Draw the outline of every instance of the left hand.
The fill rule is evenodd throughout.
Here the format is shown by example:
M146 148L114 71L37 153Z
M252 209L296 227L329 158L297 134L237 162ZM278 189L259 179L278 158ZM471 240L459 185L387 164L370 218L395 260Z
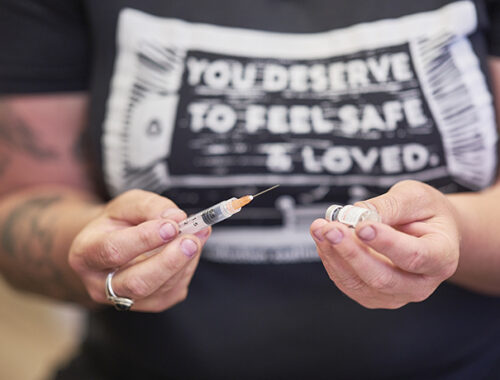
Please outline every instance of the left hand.
M316 243L319 255L331 279L345 294L367 308L398 308L410 302L419 302L428 298L441 283L453 275L458 265L460 237L456 213L452 205L441 192L425 184L414 181L403 181L393 186L387 193L355 205L378 210L383 223L369 222L359 223L354 230L337 221L330 222L320 218L312 223L310 231Z

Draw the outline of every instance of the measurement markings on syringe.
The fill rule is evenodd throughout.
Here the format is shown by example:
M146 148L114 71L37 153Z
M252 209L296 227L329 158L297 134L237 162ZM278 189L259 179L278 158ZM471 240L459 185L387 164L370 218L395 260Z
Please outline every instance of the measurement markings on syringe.
M207 225L211 225L215 223L218 220L222 219L223 215L221 208L211 208L207 210L201 215L203 220Z

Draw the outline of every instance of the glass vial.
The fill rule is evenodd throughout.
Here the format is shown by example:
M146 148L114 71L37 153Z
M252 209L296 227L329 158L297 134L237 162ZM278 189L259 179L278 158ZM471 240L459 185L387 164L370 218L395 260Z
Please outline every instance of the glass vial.
M334 221L335 220L350 226L354 227L360 222L365 221L369 221L380 222L381 220L380 215L375 211L368 209L351 205L347 205L343 206L339 205L331 205L327 210L325 214L325 218L330 221Z

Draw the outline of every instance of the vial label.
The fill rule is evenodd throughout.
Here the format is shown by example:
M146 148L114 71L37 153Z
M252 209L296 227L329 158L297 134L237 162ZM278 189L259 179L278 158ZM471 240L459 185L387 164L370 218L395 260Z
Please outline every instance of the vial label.
M347 205L342 208L338 213L337 219L341 222L352 226L356 226L358 222L362 220L363 215L367 213L369 210L351 205Z
M379 214L375 211L364 208L351 205L342 206L338 205L331 205L327 210L325 214L325 218L330 221L335 220L350 226L355 227L358 223L362 221L369 220L379 222L381 221Z

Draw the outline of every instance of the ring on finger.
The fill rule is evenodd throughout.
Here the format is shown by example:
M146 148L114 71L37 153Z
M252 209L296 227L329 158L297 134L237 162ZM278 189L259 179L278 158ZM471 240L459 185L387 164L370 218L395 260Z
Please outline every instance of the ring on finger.
M133 306L134 302L131 298L124 297L116 295L113 289L112 284L112 279L116 271L112 271L107 275L106 282L105 291L107 299L113 304L116 310L121 311L128 311Z

